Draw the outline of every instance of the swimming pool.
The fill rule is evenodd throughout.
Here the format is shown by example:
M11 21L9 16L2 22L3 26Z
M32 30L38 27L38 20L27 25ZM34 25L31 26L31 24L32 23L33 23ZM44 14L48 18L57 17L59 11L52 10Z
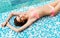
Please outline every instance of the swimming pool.
M50 16L45 16L45 17L41 18L34 23L30 27L23 31L23 32L18 33L14 31L7 27L7 26L4 28L1 27L1 25L0 25L0 38L60 38L60 13L53 17L50 17ZM6 8L2 9L3 7L2 6L0 10L3 10L0 12L0 24L3 23L6 19L7 18L10 12L16 11L16 12L20 12L20 11L27 11L29 8L31 8L31 7L37 7L37 6L41 6L45 4L50 3L50 2L54 2L52 0L50 1L50 0L40 0L40 1L35 2L36 0L32 1L34 3L30 4L31 2L26 2L26 4L22 4L22 6L21 7L19 7L21 4L18 4L18 5L13 5L13 6L11 4L12 8L10 7L8 8L9 5L7 6L6 7L4 6ZM12 18L10 21L13 26L15 25L13 23L14 21L13 20L14 18ZM5 9L7 9L6 11ZM7 3L6 4L7 5ZM29 3L27 4L27 3ZM12 9L12 8L14 8ZM9 1L9 0L8 0ZM1 1L0 1L1 2ZM8 2L9 3L9 2ZM42 2L43 2L43 3ZM16 27L16 26L15 27Z
M48 1L46 0L36 0L38 1L34 0L23 0L25 1L21 0L0 0L0 13L8 11L19 8L32 5L36 4L40 2L40 3L43 2Z

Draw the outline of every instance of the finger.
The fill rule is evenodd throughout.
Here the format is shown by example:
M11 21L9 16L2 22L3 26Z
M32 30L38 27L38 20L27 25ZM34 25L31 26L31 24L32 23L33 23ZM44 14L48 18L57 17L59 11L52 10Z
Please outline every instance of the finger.
M4 24L2 22L1 27L4 27Z
M4 27L4 25L1 26Z

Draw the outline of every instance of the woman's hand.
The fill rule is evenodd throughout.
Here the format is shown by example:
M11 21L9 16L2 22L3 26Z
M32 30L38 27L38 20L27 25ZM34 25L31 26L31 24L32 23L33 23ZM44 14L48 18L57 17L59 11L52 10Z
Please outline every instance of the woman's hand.
M3 28L4 27L5 27L7 23L8 22L5 22L1 24Z
M8 26L10 25L9 22L5 25Z

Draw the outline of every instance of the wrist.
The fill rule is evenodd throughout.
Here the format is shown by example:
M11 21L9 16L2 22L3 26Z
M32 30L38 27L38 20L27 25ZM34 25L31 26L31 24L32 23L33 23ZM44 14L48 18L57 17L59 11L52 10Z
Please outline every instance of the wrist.
M7 24L8 22L9 21L4 22Z
M8 21L7 19L6 24Z

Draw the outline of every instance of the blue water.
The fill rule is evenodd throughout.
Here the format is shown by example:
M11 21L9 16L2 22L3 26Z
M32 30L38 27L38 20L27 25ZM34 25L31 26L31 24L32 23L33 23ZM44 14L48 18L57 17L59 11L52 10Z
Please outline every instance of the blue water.
M46 16L42 18L41 18L35 22L28 28L22 32L20 32L18 33L12 30L6 26L7 27L2 28L1 25L0 26L0 38L60 38L60 13L57 14L57 15L53 17L47 16ZM26 6L19 8L18 5L17 6L18 8L15 9L14 7L14 9L9 11L9 10L6 12L0 13L0 24L2 23L4 22L10 13L11 12L18 12L23 11L23 12L28 10L29 8L34 7L41 6L45 4L47 4L53 2L52 0L51 1L49 0L50 1L46 0L44 1L40 1L40 3L38 3L36 2ZM18 28L20 27L16 27L13 22L15 22L12 20L16 17L13 17L10 21L11 25L12 25L17 28ZM1 8L0 10L2 10ZM35 5L35 3L36 3L36 4Z
M25 0L23 1L23 0L0 0L0 13L7 12L7 11L11 11L11 10L17 9L25 6L29 6L34 4L36 4L40 2L41 3L41 2L44 2L48 0L37 0L37 1L36 0ZM49 0L48 1L49 1Z

